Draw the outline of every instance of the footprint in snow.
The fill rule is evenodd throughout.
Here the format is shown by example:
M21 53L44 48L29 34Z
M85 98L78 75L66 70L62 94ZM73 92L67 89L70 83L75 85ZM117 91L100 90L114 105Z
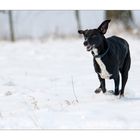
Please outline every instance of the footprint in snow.
M15 83L11 81L9 81L3 85L7 86L15 86Z
M7 91L5 94L5 96L9 96L13 94L11 91Z

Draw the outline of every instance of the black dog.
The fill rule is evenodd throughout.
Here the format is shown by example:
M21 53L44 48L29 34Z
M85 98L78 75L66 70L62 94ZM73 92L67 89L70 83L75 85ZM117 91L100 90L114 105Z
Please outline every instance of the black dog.
M114 79L115 86L115 90L114 94L117 95L124 96L124 90L128 77L128 72L130 68L131 61L129 47L127 41L119 37L115 36L109 37L110 38L105 38L104 35L106 32L108 28L108 25L111 20L106 20L96 29L82 30L78 30L78 33L84 35L85 40L83 44L87 49L87 51L91 51L92 55L93 55L93 59L95 70L98 75L98 77L100 81L100 86L95 91L95 93L98 93L102 91L104 93L106 92L105 83L105 79ZM120 79L119 72L120 72L122 79L122 86L120 92L119 89L119 85Z

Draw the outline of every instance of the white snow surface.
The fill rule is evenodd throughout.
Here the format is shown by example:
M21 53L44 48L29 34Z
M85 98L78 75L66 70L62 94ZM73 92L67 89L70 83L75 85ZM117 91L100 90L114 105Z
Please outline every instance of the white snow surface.
M50 39L44 42L38 41L19 41L14 43L6 42L0 42L0 129L140 129L140 88L139 84L140 80L140 42L139 38L125 35L121 35L129 42L132 60L132 63L128 81L125 92L125 97L120 99L112 95L104 95L103 93L95 94L94 91L99 85L97 75L94 71L92 60L92 56L82 45L84 39L62 39L52 40ZM114 87L114 82L111 80L107 80L107 89L111 91ZM78 103L76 100L77 96Z

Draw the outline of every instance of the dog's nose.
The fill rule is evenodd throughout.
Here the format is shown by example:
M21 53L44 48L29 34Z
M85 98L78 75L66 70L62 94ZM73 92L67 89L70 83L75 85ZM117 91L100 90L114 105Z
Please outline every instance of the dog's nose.
M83 44L85 45L83 46L87 46L88 44L88 42L86 40Z

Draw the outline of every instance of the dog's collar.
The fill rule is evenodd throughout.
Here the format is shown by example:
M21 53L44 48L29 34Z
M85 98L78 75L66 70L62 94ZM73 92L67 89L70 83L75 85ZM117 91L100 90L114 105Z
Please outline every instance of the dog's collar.
M95 59L96 58L101 58L105 56L109 50L109 45L107 49L103 54L97 55L95 55L93 51L91 52Z

